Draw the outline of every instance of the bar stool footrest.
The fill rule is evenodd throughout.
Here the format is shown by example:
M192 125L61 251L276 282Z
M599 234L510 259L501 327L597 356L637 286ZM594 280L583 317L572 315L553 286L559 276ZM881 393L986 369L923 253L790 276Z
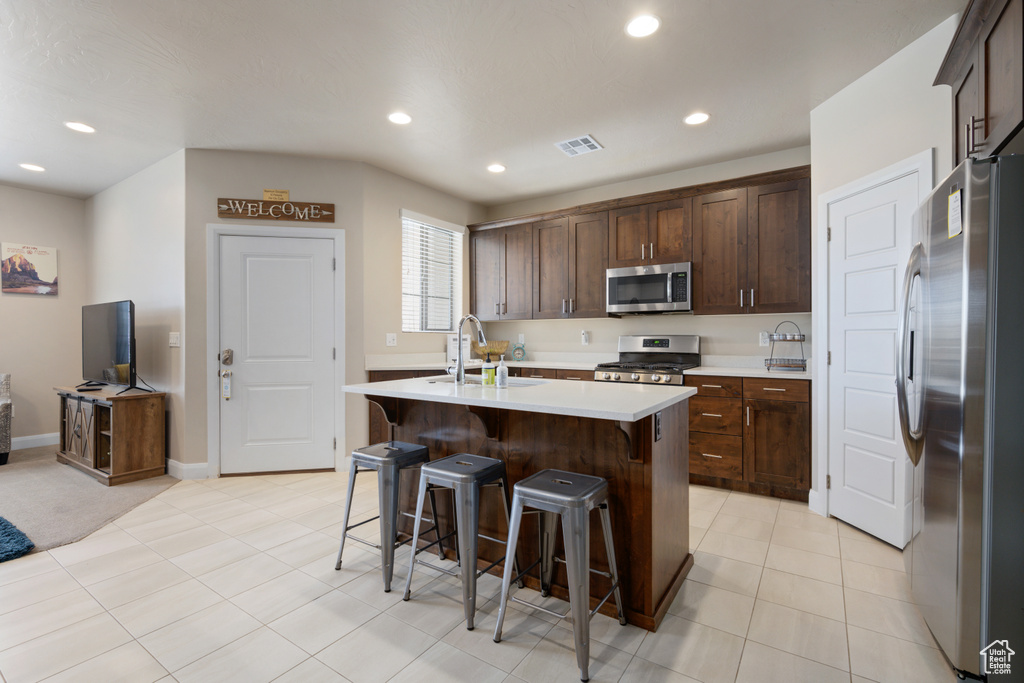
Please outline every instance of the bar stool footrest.
M507 597L509 601L515 602L550 615L557 618L562 619L568 618L570 615L570 610L563 613L559 613L549 609L518 598L515 596L511 595Z

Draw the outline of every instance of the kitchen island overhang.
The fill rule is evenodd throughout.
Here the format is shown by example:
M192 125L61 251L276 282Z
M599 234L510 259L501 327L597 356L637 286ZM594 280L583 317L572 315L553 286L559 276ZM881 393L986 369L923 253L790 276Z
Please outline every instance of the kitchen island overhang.
M697 392L690 387L627 385L562 380L524 381L503 389L476 384L454 385L446 375L345 386L345 392L366 395L373 410L382 410L393 439L426 445L433 460L463 451L504 460L512 483L543 469L561 469L602 477L609 481L609 502L617 560L628 622L653 631L661 622L693 562L689 549L688 470L688 398ZM503 509L496 495L481 495L480 533L504 539L506 531ZM519 543L521 567L530 565L536 557L539 542L536 523L524 523ZM602 572L608 568L596 514L591 521L591 566ZM504 546L481 539L481 567L503 554ZM559 564L551 594L566 600L564 567ZM402 481L402 496L408 509L413 508L414 476ZM603 595L606 579L596 576L592 595ZM451 528L451 515L446 510L439 515L444 526ZM526 576L527 586L537 589L540 585L535 576ZM611 614L614 608L605 604L601 611Z

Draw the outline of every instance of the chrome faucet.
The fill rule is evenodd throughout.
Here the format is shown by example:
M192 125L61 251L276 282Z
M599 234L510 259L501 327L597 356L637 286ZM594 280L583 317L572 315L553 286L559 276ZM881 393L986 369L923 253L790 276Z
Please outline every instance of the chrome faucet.
M467 320L472 320L476 325L478 343L482 346L487 344L481 323L474 315L468 314L461 318L457 328L458 342L457 364L455 370L455 385L465 385L465 373L464 354L462 340L462 329Z

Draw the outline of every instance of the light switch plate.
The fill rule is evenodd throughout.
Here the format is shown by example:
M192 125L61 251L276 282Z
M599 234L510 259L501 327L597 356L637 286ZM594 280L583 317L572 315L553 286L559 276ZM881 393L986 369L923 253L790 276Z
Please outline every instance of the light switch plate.
M391 347L397 346L397 337L396 333L386 333L386 346Z
M519 334L518 337L518 343L522 344L525 343L525 334Z
M169 332L169 347L173 348L177 348L181 346L180 332Z

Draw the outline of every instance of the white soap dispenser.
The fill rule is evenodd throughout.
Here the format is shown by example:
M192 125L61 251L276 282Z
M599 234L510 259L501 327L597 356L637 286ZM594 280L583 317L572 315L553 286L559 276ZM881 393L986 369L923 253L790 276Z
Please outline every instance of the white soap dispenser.
M504 361L504 355L501 355L499 363L496 369L496 386L499 388L508 388L508 368Z

